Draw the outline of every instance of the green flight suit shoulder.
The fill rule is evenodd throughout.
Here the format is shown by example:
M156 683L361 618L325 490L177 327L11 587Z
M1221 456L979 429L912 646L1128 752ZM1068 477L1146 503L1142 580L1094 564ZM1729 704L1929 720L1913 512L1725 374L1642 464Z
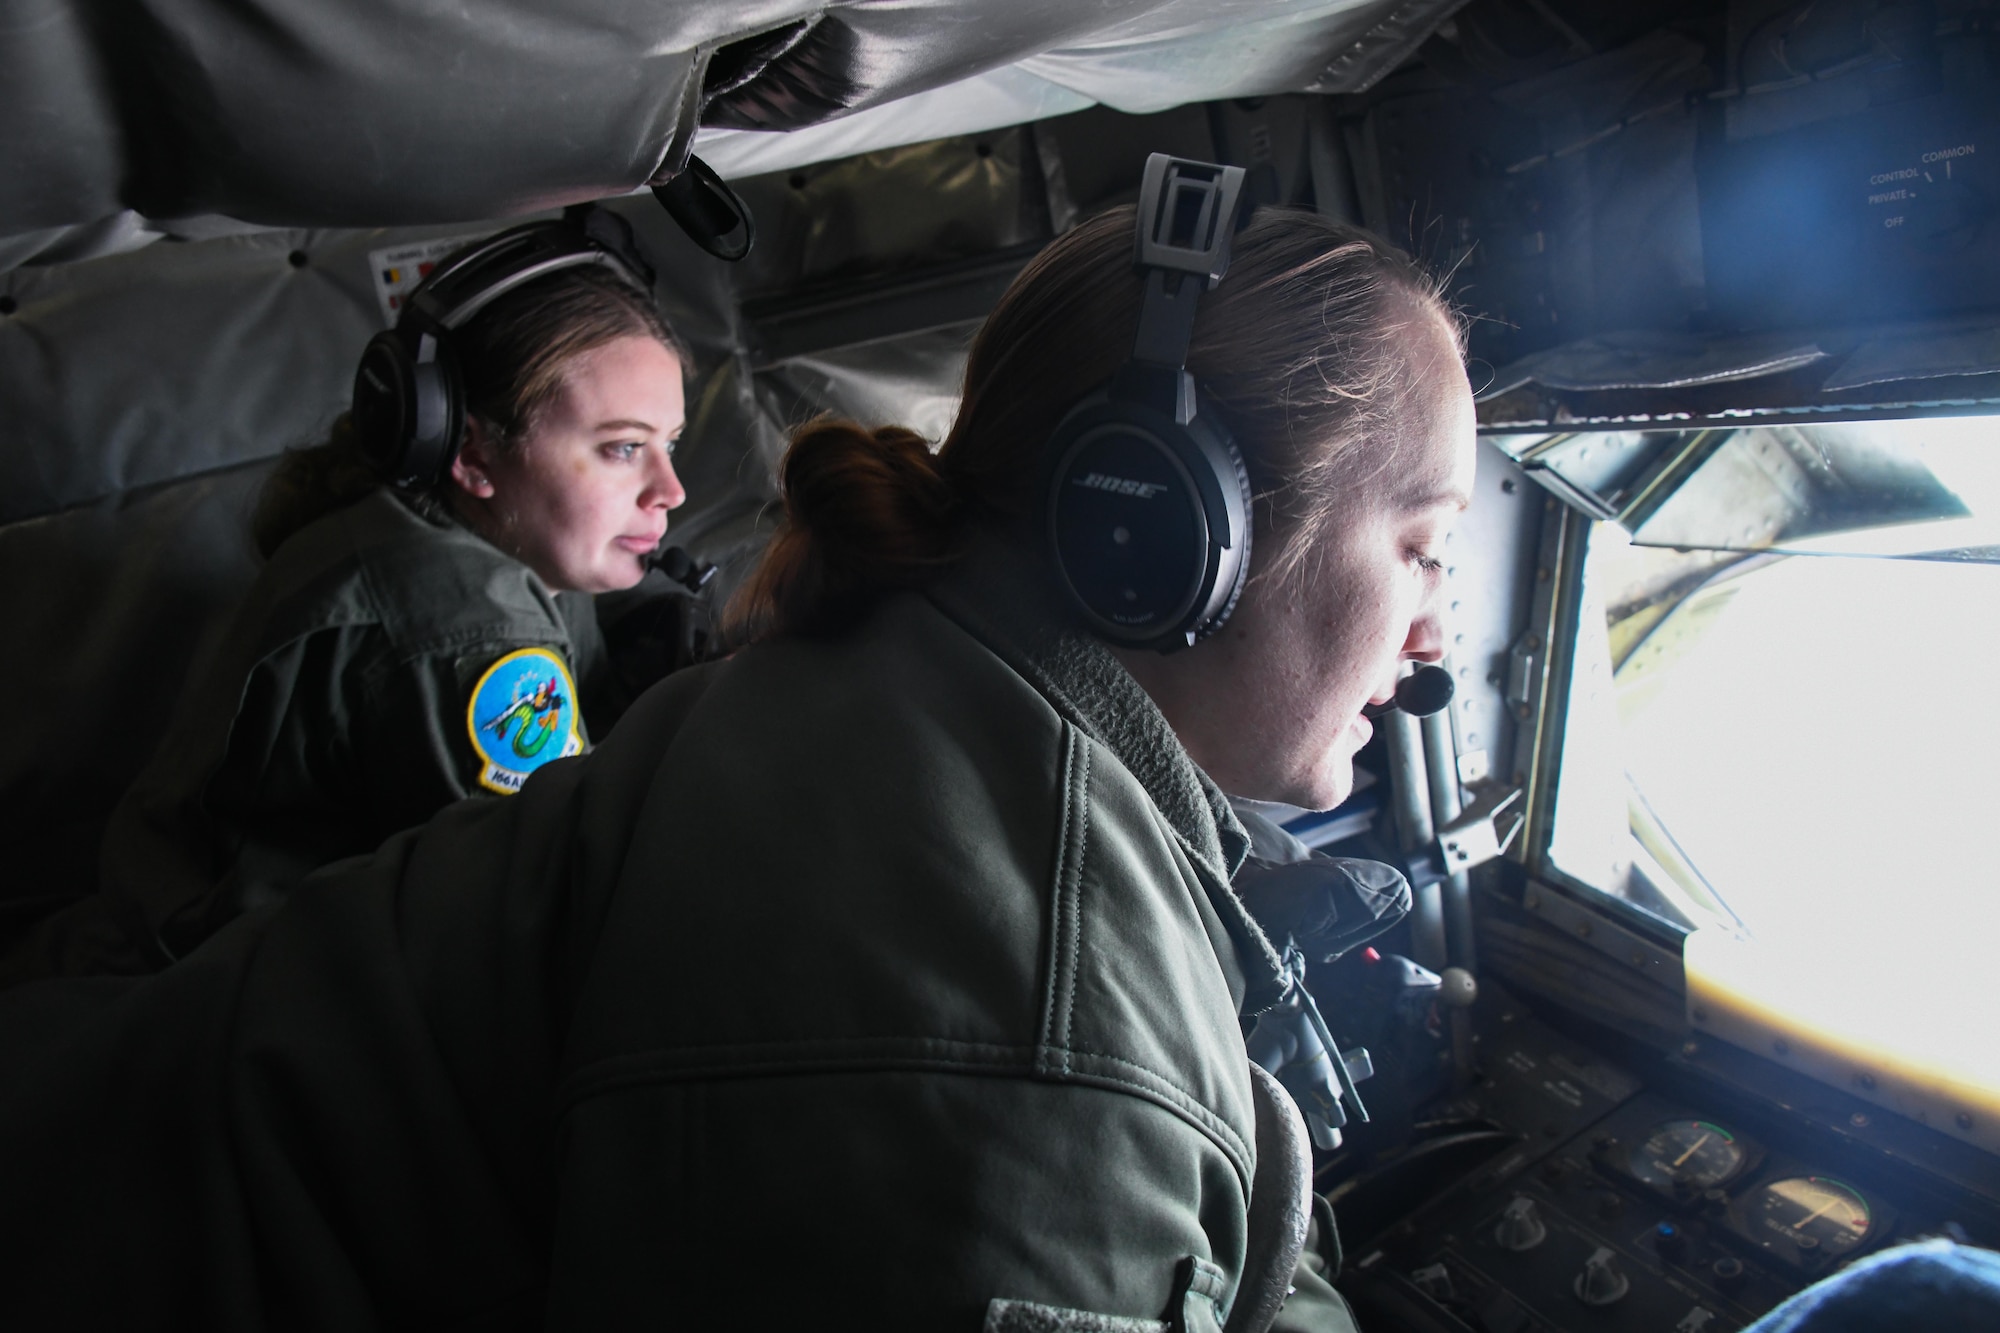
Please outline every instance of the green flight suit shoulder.
M587 745L569 666L572 634L554 596L531 570L461 526L424 517L391 491L381 490L302 529L273 554L212 660L196 670L154 759L114 812L100 860L100 902L84 904L85 914L110 912L143 947L176 956L242 910L275 900L321 864L372 850L395 831L423 822L445 805L474 793L514 791L534 766ZM136 959L64 957L65 946L44 940L48 971L137 970ZM516 717L502 726L494 716L512 706Z

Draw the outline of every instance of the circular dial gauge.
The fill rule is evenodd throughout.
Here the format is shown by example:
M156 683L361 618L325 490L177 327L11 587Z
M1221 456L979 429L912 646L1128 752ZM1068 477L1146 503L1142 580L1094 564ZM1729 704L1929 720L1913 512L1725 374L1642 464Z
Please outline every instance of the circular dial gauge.
M1643 1182L1663 1190L1688 1189L1699 1191L1718 1187L1735 1177L1745 1165L1747 1152L1732 1134L1714 1123L1684 1118L1659 1124L1646 1141L1633 1152L1631 1162L1632 1173Z
M1828 1256L1840 1256L1858 1247L1868 1237L1873 1220L1867 1199L1851 1187L1827 1177L1795 1177L1776 1181L1762 1187L1748 1205L1747 1212L1766 1239L1788 1240L1801 1251L1817 1251Z

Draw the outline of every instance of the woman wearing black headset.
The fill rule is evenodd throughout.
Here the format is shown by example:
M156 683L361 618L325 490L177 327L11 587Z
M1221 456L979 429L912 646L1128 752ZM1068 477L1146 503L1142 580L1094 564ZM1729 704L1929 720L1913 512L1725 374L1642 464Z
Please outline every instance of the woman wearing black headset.
M372 343L357 384L356 412L342 416L327 444L287 455L266 486L252 526L266 563L212 662L197 671L156 757L115 811L102 853L99 895L44 924L0 969L0 980L55 973L147 971L167 963L246 908L278 899L313 868L365 851L471 793L513 794L538 767L587 747L577 696L578 650L594 647L595 624L586 595L633 587L685 496L670 457L683 422L682 360L637 260L563 222L516 229L444 259L395 330ZM371 384L414 380L434 401L384 401ZM431 455L413 457L421 426L396 419L403 407L434 435Z
M60 988L24 988L0 1003L0 1049L35 1090L0 1109L0 1192L22 1224L0 1230L0 1282L31 1312L232 1326L724 1327L1346 1329L1325 1226L1309 1237L1305 1130L1275 1083L1248 1063L1241 1021L1284 993L1280 960L1229 884L1248 841L1220 791L1324 807L1345 795L1369 703L1389 698L1400 663L1441 656L1441 555L1472 478L1473 419L1455 323L1423 275L1379 240L1308 213L1258 210L1227 252L1235 180L1196 163L1150 177L1136 273L1131 208L1090 221L1059 239L1019 277L972 347L958 423L937 454L911 432L822 423L798 436L783 468L788 518L740 607L744 649L654 688L584 760L544 771L511 802L465 803L240 922L165 974L84 1006ZM169 1159L131 1125L153 1115L190 1128ZM82 1188L63 1165L106 1142L118 1148ZM139 1255L169 1282L105 1284ZM121 1058L149 1039L172 1049L134 1067Z

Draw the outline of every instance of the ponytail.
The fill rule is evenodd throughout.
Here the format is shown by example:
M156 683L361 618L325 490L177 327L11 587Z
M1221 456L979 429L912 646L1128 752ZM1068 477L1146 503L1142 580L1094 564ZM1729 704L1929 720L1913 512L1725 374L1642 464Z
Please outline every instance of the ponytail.
M820 417L797 431L781 465L780 485L785 511L783 522L754 574L731 602L726 619L727 636L735 643L788 635L825 637L850 626L888 591L917 586L960 554L960 502L923 436L898 426L870 430L848 421Z
M328 439L321 444L287 451L261 489L251 520L252 535L259 553L267 559L294 533L325 515L359 501L381 483L360 454L349 414L343 413L334 423Z

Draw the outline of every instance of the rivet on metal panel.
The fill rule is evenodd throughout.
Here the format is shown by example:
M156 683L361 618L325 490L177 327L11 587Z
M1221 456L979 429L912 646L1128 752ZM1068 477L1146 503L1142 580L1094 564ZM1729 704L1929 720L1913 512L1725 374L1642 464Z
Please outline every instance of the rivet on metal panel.
M1864 1112L1857 1111L1851 1114L1849 1118L1850 1126L1857 1129L1864 1129L1870 1126L1872 1122L1870 1117Z
M1695 1041L1686 1041L1681 1048L1681 1054L1685 1057L1691 1058L1699 1053L1701 1048L1699 1043Z
M1870 1073L1863 1072L1856 1075L1855 1081L1862 1089L1872 1091L1877 1087L1877 1079Z
M1788 1041L1783 1038L1778 1038L1773 1041L1772 1046L1775 1053L1781 1056L1789 1055L1790 1051L1790 1047Z
M1968 1112L1959 1112L1954 1119L1958 1128L1963 1131L1970 1131L1973 1127L1973 1118Z
M1539 910L1540 904L1540 900L1537 894L1530 892L1524 896L1523 902L1525 907L1529 910Z
M1708 1012L1703 1008L1697 1007L1692 1010L1692 1020L1697 1023L1705 1024L1708 1020Z
M1582 938L1588 938L1592 933L1592 927L1590 922L1586 921L1579 921L1575 927L1575 933Z

